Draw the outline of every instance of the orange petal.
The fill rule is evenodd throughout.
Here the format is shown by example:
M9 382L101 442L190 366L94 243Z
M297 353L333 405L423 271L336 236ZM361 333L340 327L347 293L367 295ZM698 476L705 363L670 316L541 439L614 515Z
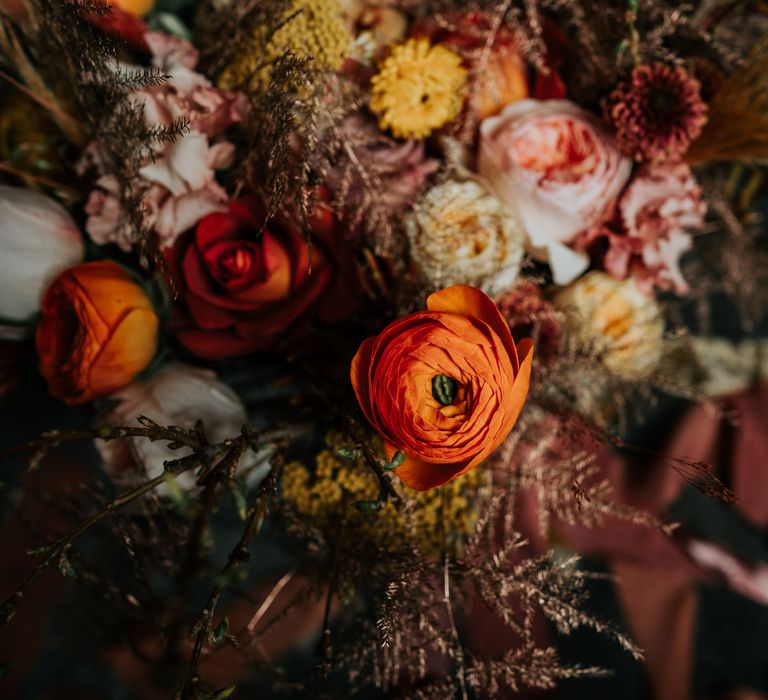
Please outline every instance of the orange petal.
M102 396L125 386L139 373L147 367L155 355L157 345L159 320L155 313L150 310L137 308L130 311L114 331L112 336L106 343L92 365L89 386L91 396Z
M427 308L431 311L440 311L454 313L478 318L490 326L499 337L508 353L516 374L519 367L519 362L514 342L507 323L500 313L494 302L484 293L478 289L467 285L453 285L430 295L427 300Z
M367 420L375 427L377 426L373 420L373 413L371 409L370 390L370 368L374 346L377 338L375 337L369 337L363 341L353 359L350 368L350 379L359 404Z
M498 442L490 443L469 462L465 464L429 464L407 456L405 463L395 471L406 485L417 490L427 490L441 485L472 470L490 456L506 438L514 426L525 403L529 388L533 357L533 347L531 339L524 339L517 345L517 352L523 359L511 391L506 400L506 421ZM385 444L390 459L396 450Z
M505 438L516 422L523 407L526 401L529 389L534 351L532 340L527 338L520 341L517 346L517 353L521 360L520 368L515 378L511 391L506 400L507 412L507 424Z
M425 491L443 484L452 479L464 467L463 463L459 465L451 464L437 464L425 462L406 454L405 461L394 471L400 479L409 488L420 491ZM391 460L398 449L385 441L384 448L388 459Z

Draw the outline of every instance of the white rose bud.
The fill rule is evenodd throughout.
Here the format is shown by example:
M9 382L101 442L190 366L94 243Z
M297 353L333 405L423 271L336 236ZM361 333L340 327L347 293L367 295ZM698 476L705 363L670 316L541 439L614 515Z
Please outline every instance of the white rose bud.
M72 218L62 206L48 197L36 192L20 188L0 185L0 320L14 322L28 321L40 308L42 297L49 283L62 271L83 260L84 250L82 238ZM0 325L0 338L12 338Z

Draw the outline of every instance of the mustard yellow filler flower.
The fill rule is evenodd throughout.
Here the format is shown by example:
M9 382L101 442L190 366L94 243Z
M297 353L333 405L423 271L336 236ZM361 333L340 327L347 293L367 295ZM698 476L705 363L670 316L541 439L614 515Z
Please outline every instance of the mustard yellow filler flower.
M381 66L380 72L371 79L372 95L370 107L380 118L379 125L382 129L389 129L398 138L426 138L430 133L451 121L460 113L464 101L467 81L467 71L462 65L462 59L457 53L439 44L433 46L427 39L417 38L396 46Z
M379 481L360 455L348 461L338 456L338 449L345 444L341 434L331 432L326 437L326 447L316 455L314 471L299 462L291 462L285 465L282 482L283 498L301 515L305 516L314 524L327 530L338 528L340 521L351 539L365 546L377 544L390 551L415 543L425 556L436 556L446 543L446 536L452 551L459 551L464 541L473 533L477 517L477 502L483 479L482 470L474 470L444 485L441 489L419 492L402 487L401 496L408 506L399 512L390 501L372 517L366 517L352 505L356 500L376 500L379 494Z
M222 72L218 86L229 89L242 88L244 83L250 82L250 88L255 90L264 89L269 83L273 62L288 52L300 58L311 58L314 66L320 71L338 71L351 46L352 38L345 23L338 0L294 0L287 4L282 20L283 24L271 35L267 26L258 23L253 30L253 40L248 51L242 53Z

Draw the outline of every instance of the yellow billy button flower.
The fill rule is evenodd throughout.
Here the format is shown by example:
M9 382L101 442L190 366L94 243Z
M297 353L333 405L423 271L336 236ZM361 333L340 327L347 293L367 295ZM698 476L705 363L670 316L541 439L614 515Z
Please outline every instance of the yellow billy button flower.
M410 40L394 47L381 66L380 72L372 78L371 110L379 116L379 126L383 129L389 129L397 138L427 138L432 131L441 127L453 120L460 113L466 95L467 73L458 54L442 45L431 45L427 39L419 38Z

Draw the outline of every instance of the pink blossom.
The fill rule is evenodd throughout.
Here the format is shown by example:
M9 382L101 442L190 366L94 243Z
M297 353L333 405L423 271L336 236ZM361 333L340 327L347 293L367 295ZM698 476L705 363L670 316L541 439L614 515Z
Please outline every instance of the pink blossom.
M632 161L621 156L612 139L587 112L569 101L524 99L511 103L498 115L484 120L481 125L478 169L491 191L518 216L527 233L529 250L536 257L549 262L556 284L567 284L584 271L588 264L588 257L571 245L580 233L598 226L606 217L630 175Z
M609 242L604 261L605 270L618 279L634 276L643 290L650 294L654 287L682 294L688 293L689 287L680 270L680 258L692 247L692 237L688 230L703 227L706 207L701 198L701 189L696 183L688 165L682 162L655 165L647 164L641 168L619 201L617 215L611 224L592 230L581 242L582 249L597 239L605 238Z
M381 133L374 122L358 114L346 117L340 128L339 138L350 145L353 157L348 153L340 153L336 165L328 171L325 183L335 198L350 211L360 207L367 208L365 198L371 181L378 183L376 205L384 209L396 210L407 206L424 186L429 176L439 169L439 163L433 159L426 158L423 143L414 141L398 142Z
M216 182L215 171L230 166L234 157L234 145L227 141L210 142L228 127L243 120L246 112L247 102L244 95L215 88L205 76L195 72L199 53L185 40L158 32L151 32L146 34L146 42L153 56L153 65L169 77L168 81L156 86L135 91L132 97L143 105L147 126L169 126L179 119L186 119L190 129L174 140L161 141L155 146L152 159L148 159L138 173L148 186L144 200L145 212L144 224L156 231L163 247L171 246L178 235L195 225L203 216L222 209L228 199L227 192ZM99 180L86 205L89 218L85 228L98 244L114 243L129 251L135 242L122 214L117 179L107 174ZM93 162L104 173L103 159L97 157Z

